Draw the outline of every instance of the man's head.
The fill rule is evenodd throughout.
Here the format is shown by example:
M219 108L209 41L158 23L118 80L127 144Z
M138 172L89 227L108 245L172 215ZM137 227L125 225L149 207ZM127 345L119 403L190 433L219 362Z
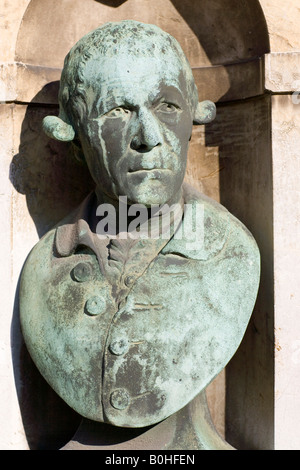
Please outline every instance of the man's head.
M74 46L66 57L61 79L59 99L60 107L60 117L47 117L43 123L47 134L59 140L79 140L85 158L98 189L116 200L120 196L127 196L129 202L149 205L175 202L178 197L185 173L188 144L192 130L192 123L208 123L215 117L215 108L212 102L198 103L198 94L190 66L178 42L158 27L133 21L123 21L119 23L108 23L85 36Z

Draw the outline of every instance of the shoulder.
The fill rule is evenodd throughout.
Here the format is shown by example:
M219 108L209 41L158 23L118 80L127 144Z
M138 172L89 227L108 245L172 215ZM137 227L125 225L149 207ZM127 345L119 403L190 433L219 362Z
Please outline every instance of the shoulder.
M63 257L67 257L72 253L78 242L79 235L81 230L86 228L86 220L88 217L89 212L94 203L94 193L90 193L79 206L75 208L68 214L55 226L45 234L33 248L28 256L23 269L22 278L24 278L25 274L32 271L41 274L44 272L48 275L47 269L52 261L54 256Z
M21 281L20 288L22 292L32 291L32 285L38 281L38 286L49 277L49 269L52 261L54 250L54 244L56 229L52 229L46 233L32 249L29 254L24 264L21 275Z
M236 256L243 254L248 256L258 264L260 258L259 251L255 240L253 236L243 223L228 211L225 207L186 184L184 186L184 215L182 223L174 236L164 249L164 253L169 253L176 252L188 258L197 260L208 261L220 255L228 256L228 253L234 251Z

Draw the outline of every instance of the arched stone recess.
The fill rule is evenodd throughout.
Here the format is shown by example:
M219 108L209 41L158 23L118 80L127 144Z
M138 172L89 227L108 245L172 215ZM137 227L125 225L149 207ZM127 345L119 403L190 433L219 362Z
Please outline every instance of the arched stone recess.
M42 72L35 67L42 67L44 76L39 79L54 79L56 73L58 78L65 55L75 42L86 33L107 21L126 19L131 19L156 24L167 31L179 40L193 68L198 79L209 77L210 87L205 89L205 95L216 101L244 98L261 94L262 90L261 58L269 49L269 41L265 20L259 2L255 0L244 2L229 0L223 3L218 0L188 0L184 1L174 0L153 0L151 4L148 0L105 1L87 0L83 3L79 0L53 0L50 4L49 0L31 0L23 18L17 39L15 60L28 66L29 76ZM204 87L200 86L199 90L200 96ZM32 88L26 92L32 93Z
M270 50L268 27L260 2L255 0L79 0L31 0L23 18L17 38L15 55L17 102L24 105L19 153L14 156L11 166L11 180L17 191L25 195L28 209L40 237L78 203L93 186L87 169L74 162L70 146L51 142L41 131L41 122L44 115L57 112L57 94L60 75L66 53L81 36L105 22L132 19L156 24L177 38L191 63L197 83L200 99L211 99L217 103L218 115L214 123L194 129L190 149L186 180L196 188L222 203L249 228L257 240L262 256L262 281L256 307L244 341L226 371L226 394L224 390L224 376L212 389L210 401L215 420L224 432L222 406L226 395L226 439L237 448L272 448L273 422L273 323L272 268L270 264L272 245L272 196L270 96L265 94L264 57ZM29 359L24 352L25 360L21 360L18 392L25 430L31 448L55 447L70 438L69 433L77 418L53 397L35 370L28 378ZM39 395L38 407L34 402L37 395L35 385L36 379L44 396ZM48 413L49 402L55 404L52 415ZM57 425L50 425L54 418L58 418ZM61 418L66 425L60 425Z
M179 40L192 66L197 83L200 99L209 99L221 104L264 95L264 54L269 52L269 37L266 23L259 1L219 0L153 0L150 7L150 0L87 0L83 3L79 0L31 0L23 18L16 43L15 59L17 66L17 101L22 102L56 106L59 80L64 58L70 48L84 34L107 21L116 21L129 18L156 24L167 31ZM203 128L196 128L191 145L187 179L210 196L219 198L219 179L217 159L212 156L213 148L220 147L219 142L210 146L206 145L209 157L203 155ZM52 221L50 216L49 222L43 220L38 230L40 235ZM58 195L55 199L55 211L60 215L58 199ZM57 147L50 151L56 154L60 151ZM30 135L24 131L27 135L26 142L30 141ZM233 132L238 136L238 127ZM222 129L219 125L217 137ZM31 126L37 129L38 123Z
M287 2L282 2L279 0L259 0L266 19L270 41L270 49L272 53L281 52L279 53L288 52L298 52L300 49L300 32L298 27L300 20L300 13L299 2L296 0L290 0Z

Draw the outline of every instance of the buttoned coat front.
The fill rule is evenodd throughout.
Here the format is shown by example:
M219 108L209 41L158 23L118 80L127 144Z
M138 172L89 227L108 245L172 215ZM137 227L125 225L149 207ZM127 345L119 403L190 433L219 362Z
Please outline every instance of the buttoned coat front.
M168 240L140 240L136 243L122 243L112 240L99 240L89 227L89 214L94 204L94 197L90 196L75 212L43 237L31 252L23 270L20 292L20 310L22 330L29 351L41 373L57 393L81 415L90 419L125 427L143 427L159 422L182 408L201 392L226 365L237 349L244 334L255 303L259 282L260 262L257 246L252 236L244 226L222 206L185 185L183 195L187 210L180 225L181 236L172 235ZM191 245L191 227L187 227L188 215L197 205L202 207L202 242Z

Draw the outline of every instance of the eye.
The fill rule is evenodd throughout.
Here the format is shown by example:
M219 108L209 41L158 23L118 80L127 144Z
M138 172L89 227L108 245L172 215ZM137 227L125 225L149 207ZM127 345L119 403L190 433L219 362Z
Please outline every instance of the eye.
M109 117L110 118L122 118L130 115L130 110L126 108L122 107L116 107L105 114L105 116Z
M176 105L171 103L165 102L161 103L160 103L157 108L157 111L160 112L167 114L171 114L180 111L180 108Z

